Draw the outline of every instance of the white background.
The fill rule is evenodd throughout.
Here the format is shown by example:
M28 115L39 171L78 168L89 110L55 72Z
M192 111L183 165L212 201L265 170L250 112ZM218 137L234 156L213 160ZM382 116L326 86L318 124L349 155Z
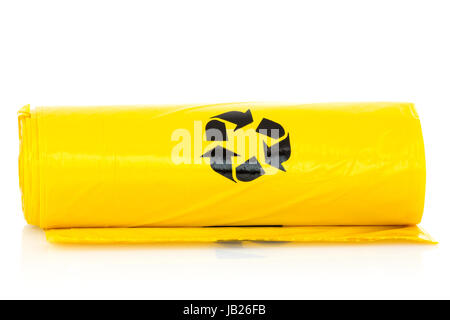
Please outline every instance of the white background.
M244 298L248 299L309 298L450 298L450 196L449 181L450 99L450 1L383 1L242 1L96 1L36 1L0 0L0 194L1 198L0 229L0 298ZM296 102L301 103L347 101L415 101L422 122L427 158L427 187L425 211L422 226L441 243L437 246L409 245L276 245L120 246L60 246L47 244L41 230L26 226L21 211L17 164L18 149L17 110L23 105L73 105L237 102L236 101Z

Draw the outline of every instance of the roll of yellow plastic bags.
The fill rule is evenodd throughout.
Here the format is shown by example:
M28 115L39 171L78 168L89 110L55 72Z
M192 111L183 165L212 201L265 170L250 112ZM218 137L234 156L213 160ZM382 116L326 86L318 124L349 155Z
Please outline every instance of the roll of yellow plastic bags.
M19 111L20 150L19 171L24 215L28 223L45 229L48 241L64 243L125 243L239 241L359 242L366 241L407 241L433 243L429 235L416 226L421 220L424 205L425 183L425 157L420 121L412 103L342 103L295 105L281 105L258 103L229 103L209 105L163 106L40 107L32 109L27 105Z

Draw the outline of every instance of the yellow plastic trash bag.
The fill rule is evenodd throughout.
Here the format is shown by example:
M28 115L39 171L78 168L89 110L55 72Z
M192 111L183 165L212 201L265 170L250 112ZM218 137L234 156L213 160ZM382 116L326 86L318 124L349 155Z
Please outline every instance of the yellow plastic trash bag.
M429 236L416 226L422 218L425 188L425 162L423 141L419 119L412 103L343 103L300 105L278 105L258 103L231 103L212 105L156 106L42 107L31 109L27 105L19 111L20 150L19 165L23 209L27 222L45 229L49 241L69 243L137 243L181 241L227 241L236 240L313 242L318 241L345 242L395 240L422 242L434 242Z

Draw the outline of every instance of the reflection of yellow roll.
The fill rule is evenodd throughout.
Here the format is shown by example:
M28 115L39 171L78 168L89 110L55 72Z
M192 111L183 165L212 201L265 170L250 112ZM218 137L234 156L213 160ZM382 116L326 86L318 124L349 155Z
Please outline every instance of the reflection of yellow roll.
M409 103L354 103L295 105L279 105L256 103L233 103L195 106L59 107L21 108L19 115L21 149L19 161L23 208L28 223L44 228L50 240L58 242L124 242L246 240L341 241L391 240L432 241L415 226L421 219L424 203L425 181L425 159L420 123L413 105ZM228 226L256 226L234 228Z

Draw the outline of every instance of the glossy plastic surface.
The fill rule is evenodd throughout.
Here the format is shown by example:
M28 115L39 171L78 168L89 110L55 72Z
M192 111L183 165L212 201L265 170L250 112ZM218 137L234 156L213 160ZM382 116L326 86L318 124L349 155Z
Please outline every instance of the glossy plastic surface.
M279 105L256 103L232 103L227 104L187 106L50 107L22 108L19 114L21 148L20 155L20 179L25 217L28 222L45 229L76 228L117 228L144 227L151 232L154 227L256 226L360 226L415 225L421 221L425 191L425 157L420 122L412 103L345 103L298 105ZM233 163L216 164L211 156L211 150L219 147L228 151ZM226 134L221 141L211 139L205 130L212 127ZM277 163L270 157L270 150L280 145L280 157ZM272 137L261 129L279 128L279 136ZM237 141L247 134L249 143L229 145L230 141ZM249 162L252 157L257 160L256 164ZM280 228L272 228L275 236Z
M388 242L410 242L428 244L436 243L427 233L417 226L305 226L303 227L228 227L206 228L185 227L179 228L87 228L61 229L50 229L46 231L47 240L55 243L78 244L137 244L183 242L218 242L241 241L288 242L330 242L349 243Z

